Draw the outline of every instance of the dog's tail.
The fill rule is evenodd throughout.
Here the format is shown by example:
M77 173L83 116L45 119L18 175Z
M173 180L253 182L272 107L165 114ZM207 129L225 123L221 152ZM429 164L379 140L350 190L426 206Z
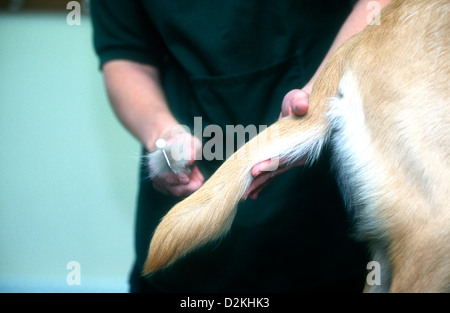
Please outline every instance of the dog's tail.
M199 246L217 238L227 232L235 216L237 204L252 182L251 168L261 161L272 159L272 163L275 167L279 161L283 163L293 162L303 157L307 157L309 161L313 161L319 153L325 136L325 126L308 123L302 123L299 118L287 117L274 124L245 145L229 158L200 189L170 210L158 226L152 238L148 257L143 272L147 274L166 266L170 264L178 258ZM293 128L306 130L300 133L292 132ZM261 145L261 140L267 141L267 145ZM269 137L268 141L263 137Z
M144 266L143 274L146 275L173 263L177 259L198 247L223 235L229 230L235 215L237 205L241 198L252 182L251 170L253 166L262 161L271 159L275 166L279 160L282 165L305 158L310 164L318 157L322 147L326 140L329 132L326 115L328 98L335 95L342 70L342 66L336 67L337 62L330 62L331 66L327 66L316 81L310 100L310 108L307 115L302 117L290 116L280 120L252 139L228 159L200 189L171 209L163 219L156 229L151 242L147 259ZM335 84L329 83L334 79Z

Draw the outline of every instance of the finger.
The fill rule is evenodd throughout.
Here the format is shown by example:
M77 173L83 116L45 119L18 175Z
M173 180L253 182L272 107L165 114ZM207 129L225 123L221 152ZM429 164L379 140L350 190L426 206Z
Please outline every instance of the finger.
M304 115L307 113L309 106L309 95L306 91L302 90L300 90L294 94L290 101L290 105L293 113L296 115Z
M282 104L282 109L280 115L280 117L284 117L292 114L292 108L290 104L291 102L292 97L300 90L298 89L294 89L287 93L283 99Z
M191 171L190 176L189 174L190 180L196 181L202 184L203 184L204 180L204 177L197 166L193 166Z
M161 184L157 182L153 182L153 186L157 191L167 195L171 195L179 197L186 196L190 195L191 194L200 188L202 184L202 182L198 180L192 180L187 184L183 184L169 185Z
M204 180L203 176L199 170L198 167L195 166L191 168L191 172L188 174L184 172L179 172L177 176L173 171L168 172L164 175L152 177L152 180L160 185L175 186L180 184L184 184L185 185L189 183L193 177L199 177L196 179L201 180L202 184Z
M275 177L271 177L261 185L249 194L250 198L253 200L255 200L259 194L274 178Z
M172 172L170 171L163 175L152 177L152 181L158 184L163 185L172 185L179 184L180 182L180 178Z
M187 196L188 196L196 191L202 186L202 182L201 181L196 179L197 180L192 180L186 185L176 185L167 187L167 190L173 195L178 197Z
M251 171L252 176L255 177L259 175L264 171L271 166L272 161L270 160L267 160L257 163L255 166L254 165Z
M242 198L244 200L261 185L266 186L265 182L271 178L285 171L281 171L282 168L279 168L275 171L268 171L266 170L272 167L272 160L266 160L256 164L252 169L251 173L254 179L247 190Z
M188 174L183 172L180 172L177 177L178 180L170 185L187 184L190 182L190 178ZM176 176L175 173L174 175Z
M261 186L264 185L276 175L274 172L266 172L262 174L261 174L255 178L252 182L249 187L244 194L242 198L242 200L246 200L248 196L256 190Z
M256 199L256 196L277 176L289 170L294 167L303 165L306 161L303 159L298 161L287 166L279 167L276 171L260 172L256 175L253 175L253 168L252 171L252 175L256 178L252 182L249 187L243 195L242 200L246 200L249 195L251 199ZM254 167L259 166L263 167L265 165L262 163L267 163L267 160L259 163ZM254 172L258 172L257 168Z
M303 90L298 89L294 89L287 93L283 100L282 105L282 109L279 117L285 117L292 114L299 115L305 115L309 108L309 93Z
M167 180L159 179L154 179L153 184L154 188L158 191L168 195L172 195L180 197L183 196L187 196L191 194L197 190L202 186L204 181L204 177L201 173L197 166L194 166L189 176L189 177L184 173L180 173L181 181L179 180L173 183L168 183ZM185 176L188 180L188 182L182 182Z

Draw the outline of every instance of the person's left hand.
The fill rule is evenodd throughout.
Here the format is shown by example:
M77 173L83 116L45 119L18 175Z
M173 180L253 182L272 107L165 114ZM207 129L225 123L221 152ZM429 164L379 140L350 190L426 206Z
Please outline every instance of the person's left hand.
M294 167L303 165L305 162L301 160L295 163L290 164L287 166L280 166L275 170L270 170L272 165L272 160L265 160L255 165L252 169L251 173L254 179L242 198L243 201L249 197L252 199L256 199L261 190L265 188L275 177L285 172ZM292 114L299 115L304 115L307 113L309 106L309 98L310 88L306 87L300 90L298 89L293 90L286 94L282 102L282 107L279 119Z

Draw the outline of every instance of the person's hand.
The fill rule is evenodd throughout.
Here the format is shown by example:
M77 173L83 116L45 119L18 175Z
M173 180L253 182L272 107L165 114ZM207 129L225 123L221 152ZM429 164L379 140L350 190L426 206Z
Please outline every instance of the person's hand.
M292 90L286 94L282 102L281 112L279 117L280 119L289 115L293 114L301 116L307 113L309 106L310 87L306 87L302 89L296 89Z
M189 171L179 171L177 176L174 172L170 171L157 175L152 175L152 165L150 162L150 175L155 189L165 194L179 197L188 196L200 188L204 182L204 178L197 166L195 166L195 157L201 150L201 143L199 139L186 132L182 132L168 138L166 141L168 147L182 147L180 156L182 157L184 166ZM166 153L171 153L171 149L167 149Z
M277 176L285 172L294 167L303 165L306 161L302 160L288 165L280 166L275 170L271 170L272 164L272 160L266 160L261 162L260 162L253 167L251 173L254 179L242 198L243 201L249 197L252 199L256 199L259 193ZM282 102L282 107L279 119L292 114L299 115L304 115L307 113L309 106L309 96L311 88L307 86L303 89L295 89L286 94ZM282 165L282 160L279 161Z

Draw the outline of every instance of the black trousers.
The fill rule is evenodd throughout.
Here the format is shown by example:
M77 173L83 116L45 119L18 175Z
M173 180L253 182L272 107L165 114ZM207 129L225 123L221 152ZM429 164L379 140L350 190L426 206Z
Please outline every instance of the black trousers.
M294 290L290 293L294 292L303 293L324 293L328 292L337 293L361 293L365 285L366 275L359 275L359 276L351 277L342 281L334 282L334 283L308 289L304 289ZM163 294L168 292L157 287L140 275L140 271L134 266L130 279L130 293L144 293Z

